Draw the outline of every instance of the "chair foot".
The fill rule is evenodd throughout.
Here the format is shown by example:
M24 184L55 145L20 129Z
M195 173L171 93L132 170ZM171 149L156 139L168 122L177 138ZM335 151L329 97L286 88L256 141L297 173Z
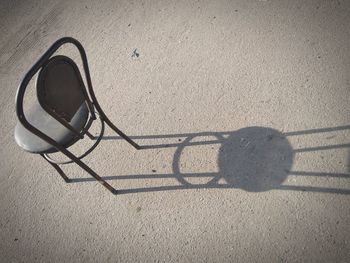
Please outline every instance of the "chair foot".
M117 195L117 190L109 184L98 175L90 168L85 164L83 163L78 159L79 160L72 160L87 172L93 177L101 184L111 192L112 194ZM69 183L73 181L73 180L67 177L66 175L58 165L47 160L43 154L40 154L46 161L52 165L64 180L67 183Z
M120 136L124 139L136 149L138 150L142 149L140 148L142 147L135 142L129 137L120 130L106 117L105 116L104 120L111 129L113 130Z
M73 155L72 154L68 154L72 156L69 156L74 162L88 173L93 177L101 184L111 192L111 193L116 195L117 192L118 191L103 179L95 172L88 166L80 160Z
M106 188L113 194L115 195L117 194L117 190L105 181L100 177L97 178L96 176L91 174L94 178Z
M136 149L139 150L142 148L135 142L120 130L112 123L103 111L98 102L95 96L91 87L89 87L89 90L91 94L93 102L93 104L96 108L99 114L102 121L106 122L108 126L124 139Z
M52 165L59 174L64 180L66 183L70 183L72 180L69 178L67 176L63 171L58 165L47 160L43 154L40 154L48 163Z
M87 131L85 133L91 140L95 140L96 138L96 137L92 135L92 134Z

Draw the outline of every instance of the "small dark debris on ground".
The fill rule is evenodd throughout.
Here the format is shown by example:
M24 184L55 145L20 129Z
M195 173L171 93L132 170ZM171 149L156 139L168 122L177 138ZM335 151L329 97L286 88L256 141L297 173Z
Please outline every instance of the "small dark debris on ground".
M138 54L137 49L134 49L133 53L131 57L139 57L139 52Z

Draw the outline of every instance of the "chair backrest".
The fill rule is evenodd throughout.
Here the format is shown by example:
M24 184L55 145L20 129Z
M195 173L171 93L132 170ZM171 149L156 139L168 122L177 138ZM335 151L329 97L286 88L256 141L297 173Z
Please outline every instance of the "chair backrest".
M74 61L66 56L59 55L50 58L42 67L38 75L37 82L37 96L40 104L48 113L65 120L65 121L69 123L82 104L89 100L86 89L78 68Z

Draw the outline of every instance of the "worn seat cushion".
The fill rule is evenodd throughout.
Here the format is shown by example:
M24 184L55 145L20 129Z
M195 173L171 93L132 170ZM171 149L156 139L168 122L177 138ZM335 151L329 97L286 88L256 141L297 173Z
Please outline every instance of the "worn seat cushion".
M26 118L30 124L31 124L39 130L50 137L61 145L67 147L73 143L76 139L76 135L61 124L50 115L38 104L31 108L27 114L26 113ZM49 153L58 151L54 147L26 129L20 122L18 122L15 129L15 139L18 145L22 147L26 151L34 153ZM75 130L80 131L83 129L88 119L89 113L86 103L82 103L80 107L75 114L69 123Z

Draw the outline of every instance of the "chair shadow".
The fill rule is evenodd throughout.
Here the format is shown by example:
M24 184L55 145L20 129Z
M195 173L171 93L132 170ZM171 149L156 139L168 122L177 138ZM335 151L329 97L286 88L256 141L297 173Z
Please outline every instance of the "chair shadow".
M143 145L141 150L167 148L176 148L172 163L172 174L151 174L108 176L103 177L104 180L124 180L176 178L178 185L135 188L118 190L118 194L194 189L229 188L236 188L251 192L261 192L273 190L281 190L343 194L350 195L350 189L283 184L289 175L298 176L306 176L350 179L350 173L335 173L307 171L291 171L295 154L299 153L342 148L350 148L350 143L294 149L289 142L288 137L346 130L350 130L350 125L334 127L282 133L274 129L263 127L249 127L230 132L210 132L140 136L133 136L132 139L160 139L185 138L179 143ZM218 153L217 164L219 171L214 173L182 173L180 167L180 159L186 147L202 145L213 145L218 143L220 147ZM192 178L210 178L208 182L199 184L191 183ZM95 178L72 179L72 183L95 181ZM119 140L123 138L116 136L105 136L103 140ZM213 138L215 139L197 141L201 138Z

